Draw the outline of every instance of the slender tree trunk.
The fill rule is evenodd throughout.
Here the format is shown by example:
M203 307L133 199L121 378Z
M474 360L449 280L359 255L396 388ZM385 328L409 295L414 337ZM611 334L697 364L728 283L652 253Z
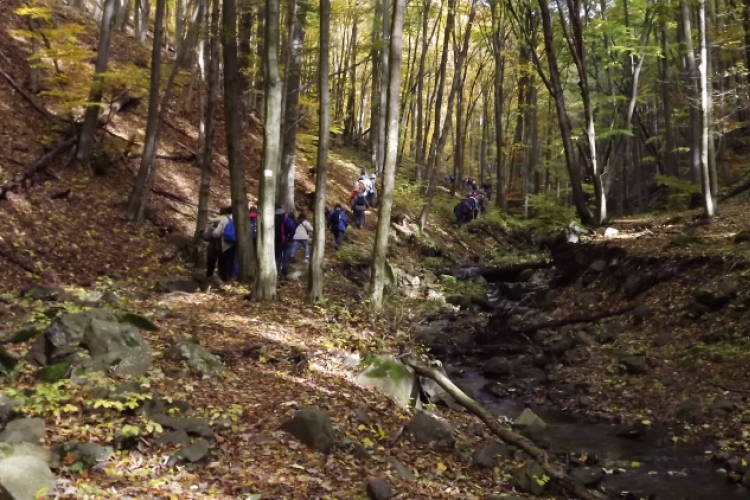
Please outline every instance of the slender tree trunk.
M383 22L382 31L383 41L383 45L380 49L381 66L380 71L379 94L379 109L381 110L378 115L378 132L377 171L378 177L382 177L384 165L386 132L386 114L385 110L388 106L388 92L387 83L389 76L389 56L388 45L390 42L390 17L392 0L381 0L383 12L381 18Z
M504 167L504 131L503 122L504 112L503 108L504 102L503 88L504 72L504 53L505 23L498 11L498 2L494 0L491 4L492 24L492 40L495 69L493 82L494 86L494 117L496 156L496 171L497 191L496 205L503 212L507 212L506 181L506 171Z
M121 12L117 29L124 34L127 30L128 25L134 0L123 0L124 3L120 11Z
M330 121L329 62L330 28L331 7L330 0L320 0L319 58L318 79L319 109L319 136L315 180L316 190L315 194L313 242L309 270L308 293L308 299L312 304L322 300L324 289L323 284L324 280L323 263L326 233L325 209L327 185L328 149ZM353 80L352 85L357 84Z
M81 162L88 162L93 149L94 138L101 109L101 102L103 91L103 75L107 70L108 64L111 34L115 21L115 14L116 0L105 0L103 7L103 12L101 26L101 33L99 41L95 71L88 101L90 103L86 110L83 124L80 132L77 149L76 159Z
M415 181L418 185L422 182L424 158L423 141L424 123L424 108L425 100L423 95L424 91L425 67L429 41L427 35L430 8L431 4L431 0L424 0L422 14L422 41L417 79L416 96L417 101L416 108L416 128Z
M184 0L174 0L175 4L175 28L174 32L175 48L175 56L180 53L183 34L184 30L184 26L185 10Z
M145 207L148 196L148 180L151 168L150 159L153 155L151 151L155 152L157 139L156 134L158 128L161 67L162 42L166 0L157 0L152 53L150 87L144 147L139 170L128 201L128 216L130 221L138 224L142 223L145 213ZM140 0L142 6L146 0Z
M542 19L545 49L547 56L549 68L549 85L556 107L566 164L571 182L571 194L579 216L584 224L589 224L594 222L592 214L586 202L582 187L578 164L575 157L575 151L572 139L572 127L565 107L564 96L554 43L554 37L549 7L545 0L539 0L540 14Z
M693 102L698 100L699 94L699 78L693 45L689 5L686 0L680 0L681 26L683 37L687 71L687 87L689 91L690 127L690 132L691 142L690 146L691 156L691 176L693 181L696 185L700 185L701 181L701 137L700 112L697 105Z
M711 107L711 102L709 94L708 75L709 67L708 44L708 26L706 20L706 0L699 0L700 54L700 77L699 84L701 100L701 111L700 115L701 135L700 166L702 197L703 201L704 217L711 220L715 215L715 209L711 189L711 181L709 169L709 143Z
M256 280L254 298L261 301L275 300L277 295L277 271L275 258L274 199L276 191L276 178L280 167L281 155L281 114L283 86L279 73L279 0L266 0L264 68L265 96L265 118L263 160L263 170L260 193L260 226L258 232L259 274Z
M663 108L664 124L664 155L666 168L668 175L678 177L678 169L673 153L675 148L674 143L674 134L672 120L672 108L671 93L669 75L669 42L666 16L661 23L661 39L662 57L660 67L661 92Z
M387 123L386 147L382 188L379 196L378 227L373 255L373 264L371 284L372 303L375 309L382 309L384 287L386 279L386 262L390 229L390 224L398 149L399 131L399 114L404 15L406 8L406 0L396 0L394 9L391 36L391 42L389 46L389 63Z
M352 25L349 48L349 90L346 107L345 134L346 145L353 146L356 135L356 111L355 107L356 99L357 68L356 70L357 58L357 44L359 16L355 13ZM354 5L355 12L357 8L357 3L355 0Z
M372 78L369 139L370 139L370 161L372 170L377 172L378 168L378 155L379 147L378 142L379 136L380 92L379 88L380 84L381 60L379 54L378 46L382 33L382 2L387 0L375 0L371 39L372 45L370 56L372 63Z
M290 33L286 67L286 102L284 110L284 114L281 177L279 192L279 202L285 210L291 211L295 210L294 197L294 184L297 125L300 119L299 97L301 89L301 76L302 54L307 18L308 5L306 0L293 0L292 28Z
M213 153L213 143L215 132L214 115L216 111L216 106L218 89L219 63L219 0L211 0L210 24L209 29L210 39L207 52L209 56L204 59L207 66L207 97L204 112L204 119L205 127L203 147L201 154L201 165L202 171L200 184L197 220L194 238L194 246L198 249L202 248L201 233L206 226L208 219L208 202L209 204Z

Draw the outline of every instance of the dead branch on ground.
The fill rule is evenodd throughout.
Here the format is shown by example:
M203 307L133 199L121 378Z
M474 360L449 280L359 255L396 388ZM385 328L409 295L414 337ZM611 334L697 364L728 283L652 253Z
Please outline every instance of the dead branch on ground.
M20 186L32 176L40 172L46 168L51 161L75 146L77 138L75 135L67 138L47 153L42 156L23 172L10 181L0 186L0 200L6 199L8 192Z
M583 500L606 500L607 497L598 492L589 490L584 486L548 462L546 453L528 439L508 429L499 423L496 418L477 402L470 398L454 385L450 379L438 370L422 365L411 357L407 356L402 359L405 364L413 369L417 375L431 379L444 389L455 401L484 422L491 431L504 442L521 449L533 458L542 468L549 477L557 481L559 485L574 496Z
M53 121L56 117L42 106L27 92L12 79L8 74L1 70L0 71L0 76L3 76L8 83L23 97L45 118Z

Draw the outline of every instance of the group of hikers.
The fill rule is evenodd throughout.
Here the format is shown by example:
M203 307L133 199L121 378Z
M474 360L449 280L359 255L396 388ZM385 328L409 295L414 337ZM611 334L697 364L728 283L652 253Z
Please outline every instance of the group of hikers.
M238 275L237 251L237 237L232 215L232 206L225 206L219 212L219 216L211 220L209 226L203 231L201 238L207 242L207 260L206 276L211 277L218 269L218 274L222 281L230 281ZM278 203L275 208L274 224L275 238L274 244L277 269L283 279L288 276L290 264L301 247L304 251L304 262L308 265L310 256L310 241L314 228L303 211L295 217L293 212L285 211ZM359 228L363 228L367 208L374 207L377 176L373 174L369 176L362 170L349 199L354 220ZM332 234L336 251L340 248L346 231L349 225L346 213L341 204L336 204L332 210L326 212L326 225ZM250 206L248 212L253 246L257 249L258 221L258 209L254 206Z
M487 206L491 198L491 186L483 185L481 190L476 190L476 180L471 184L467 182L467 184L471 189L466 197L459 202L454 208L454 214L456 217L456 223L459 228L464 224L476 219L481 215L482 217L486 216ZM467 181L473 181L473 179L467 179Z

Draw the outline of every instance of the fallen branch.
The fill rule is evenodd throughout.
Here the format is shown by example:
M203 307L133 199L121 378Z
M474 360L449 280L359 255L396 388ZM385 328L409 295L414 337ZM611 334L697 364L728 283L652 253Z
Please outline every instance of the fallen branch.
M512 282L516 281L521 273L527 269L537 270L551 267L554 263L546 261L537 262L514 264L505 267L497 268L483 268L478 271L478 273L489 282Z
M14 189L23 183L32 176L47 167L48 164L58 156L76 145L77 136L71 136L66 139L57 146L40 158L23 172L10 181L0 186L0 200L6 199L8 192Z
M750 393L750 390L738 388L727 386L721 383L710 380L707 380L708 383L725 391L730 392L734 392L747 394Z
M9 84L31 104L44 118L52 120L55 119L55 116L34 100L32 96L16 83L8 74L1 70L0 71L0 75L4 77Z
M535 445L528 439L508 429L499 423L496 418L477 402L470 398L451 382L449 378L439 371L416 362L412 357L408 356L401 360L413 369L417 375L428 378L434 381L452 397L455 401L484 422L491 431L504 442L521 449L533 458L550 478L556 480L561 487L581 500L605 500L607 497L597 492L589 490L584 486L548 462L546 453Z
M613 311L606 311L589 315L584 315L572 316L565 318L543 322L513 330L518 334L530 334L542 329L551 328L557 328L571 324L584 323L589 323L610 317L624 314L634 309L634 305L632 304Z
M736 196L750 189L750 178L738 186L732 189L728 194L724 196L721 200L723 202L727 201Z

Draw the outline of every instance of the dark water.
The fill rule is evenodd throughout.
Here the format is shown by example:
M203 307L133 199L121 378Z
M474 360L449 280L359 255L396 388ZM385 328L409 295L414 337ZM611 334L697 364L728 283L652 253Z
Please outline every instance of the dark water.
M605 476L603 487L616 498L630 492L633 498L653 498L659 500L729 500L750 498L747 490L735 484L728 483L725 475L718 472L719 466L715 463L706 461L703 449L684 445L676 446L672 443L666 431L657 430L636 440L615 436L623 427L604 423L591 423L573 415L549 408L535 407L533 411L548 424L543 435L549 440L551 453L561 452L594 455L600 460L597 465L614 472ZM490 381L477 372L454 365L449 372L455 373L459 367L462 375L454 375L456 380L475 389L475 394L482 404L496 415L516 419L526 406L524 402L511 397L499 398L482 390L483 386ZM625 473L616 472L620 468L625 468Z

